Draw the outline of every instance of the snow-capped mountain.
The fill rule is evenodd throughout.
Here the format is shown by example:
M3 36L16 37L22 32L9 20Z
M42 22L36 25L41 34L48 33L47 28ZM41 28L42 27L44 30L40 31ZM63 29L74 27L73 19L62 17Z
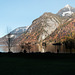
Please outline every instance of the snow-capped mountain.
M0 42L3 43L5 43L7 40L9 34L11 36L9 37L13 40L17 38L26 31L29 27L30 26L23 26L25 27L20 27L15 29L6 35L4 37L0 38Z
M17 28L10 33L14 33L12 34L16 33L21 33L25 32L28 28L30 26L24 26L26 27L21 27Z
M8 38L8 35L10 35L10 38L14 39L13 40L18 37L26 31L29 27L30 26L26 26L24 27L20 27L15 29L0 39L4 39L2 41Z
M59 10L57 14L61 16L71 16L74 12L75 14L75 8L74 8L67 4L65 7L60 10Z
M14 30L10 32L12 38L13 37L15 36L15 39L17 37L26 31L29 27L30 26L24 26L26 27L21 27L17 28Z
M21 27L17 28L9 33L12 35L9 37L14 38L12 37L16 38L26 31L29 27L30 26L24 26L26 27Z

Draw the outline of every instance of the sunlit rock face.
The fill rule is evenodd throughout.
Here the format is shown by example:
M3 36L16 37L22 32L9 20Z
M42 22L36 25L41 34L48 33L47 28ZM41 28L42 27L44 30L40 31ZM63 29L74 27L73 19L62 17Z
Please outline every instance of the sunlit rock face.
M62 22L63 18L58 16L59 16L51 13L45 13L43 15L36 19L32 22L31 26L28 29L26 33L25 38L23 38L24 40L30 40L30 41L33 40L35 38L36 40L41 41L41 40L44 40L47 36L50 35L53 31L55 31L56 28L62 23L64 23ZM32 36L34 37L32 38ZM31 37L31 38L30 38ZM31 40L30 39L31 39Z

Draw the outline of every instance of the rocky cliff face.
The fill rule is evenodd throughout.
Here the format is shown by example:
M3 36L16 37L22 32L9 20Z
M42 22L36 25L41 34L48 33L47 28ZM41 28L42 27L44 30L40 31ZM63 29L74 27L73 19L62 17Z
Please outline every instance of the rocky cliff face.
M43 15L33 21L32 24L28 29L25 34L26 35L20 36L23 38L20 38L24 41L42 41L43 40L49 35L56 30L56 28L60 26L62 23L63 25L64 20L65 19L59 16L51 13L44 13Z
M50 35L46 38L46 41L50 41L53 42L51 41L56 42L54 41L59 42L63 42L67 40L69 38L73 39L75 36L75 17L74 19L72 18L67 21L67 22L63 24L59 27Z

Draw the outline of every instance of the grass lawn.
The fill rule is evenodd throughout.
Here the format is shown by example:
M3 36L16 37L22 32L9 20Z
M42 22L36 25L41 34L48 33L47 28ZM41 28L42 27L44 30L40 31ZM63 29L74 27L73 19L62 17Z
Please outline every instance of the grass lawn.
M72 60L71 58L69 59L65 58L67 59L64 58L56 59L45 59L47 58L44 59L40 58L42 59L36 58L29 58L15 57L4 56L0 56L0 75L75 75L75 59L73 58Z

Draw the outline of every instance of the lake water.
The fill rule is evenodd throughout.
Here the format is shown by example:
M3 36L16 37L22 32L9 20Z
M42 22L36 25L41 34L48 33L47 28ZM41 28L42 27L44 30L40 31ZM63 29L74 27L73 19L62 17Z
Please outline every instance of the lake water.
M0 52L8 52L8 47L4 45L0 45ZM20 48L15 47L11 47L11 51L14 52L20 52Z
M0 45L0 52L4 52L3 49L3 45Z
M7 49L5 45L0 45L0 52L7 52Z
M33 52L46 52L57 53L57 50L59 50L59 53L70 53L70 49L66 49L63 45L59 46L56 46L49 44L45 47L47 48L41 47L38 45L33 45L30 51ZM8 52L8 47L7 47L4 45L0 45L0 52ZM15 53L16 52L20 52L21 50L21 48L19 47L13 47L12 46L11 51ZM75 49L72 49L71 52L74 53L75 53Z

